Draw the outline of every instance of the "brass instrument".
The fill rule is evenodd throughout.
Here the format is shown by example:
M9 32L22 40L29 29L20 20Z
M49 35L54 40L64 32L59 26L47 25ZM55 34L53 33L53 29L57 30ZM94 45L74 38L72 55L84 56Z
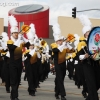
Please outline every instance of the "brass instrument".
M21 28L21 31L18 33L25 34L23 33L28 33L30 28L32 28L27 25L23 25Z
M6 55L6 52L2 52L1 54L2 56Z
M0 40L2 40L3 36L0 36Z
M75 40L75 38L73 34L68 34L67 38L63 41L70 42L74 42Z
M44 40L43 39L40 43L41 47L43 47L43 49L47 46L47 42Z
M41 60L42 64L46 61L46 55L44 54L42 54L42 56Z

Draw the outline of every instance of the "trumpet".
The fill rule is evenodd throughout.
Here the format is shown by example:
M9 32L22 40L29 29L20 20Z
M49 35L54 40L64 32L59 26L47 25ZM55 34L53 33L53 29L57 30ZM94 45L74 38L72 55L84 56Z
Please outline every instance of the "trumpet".
M28 33L30 28L32 28L27 25L23 25L21 28L21 31L19 33L21 34Z

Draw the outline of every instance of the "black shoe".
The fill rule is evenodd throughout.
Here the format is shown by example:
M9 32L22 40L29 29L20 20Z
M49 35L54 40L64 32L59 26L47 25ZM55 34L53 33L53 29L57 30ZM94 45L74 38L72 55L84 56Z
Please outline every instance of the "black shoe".
M13 100L20 100L17 98L13 98L15 99L10 99Z
M56 99L60 99L59 96L59 94L55 93L55 95Z
M55 94L56 99L60 99L59 96L60 95Z
M77 85L78 89L80 89L80 85Z
M60 99L59 96L54 96L57 98L55 99Z
M35 93L29 93L29 95L34 96L35 96Z
M68 100L64 97L61 97L61 100Z
M82 90L82 94L84 98L87 98L87 96L86 92L83 92Z
M37 87L38 88L40 88L39 84Z

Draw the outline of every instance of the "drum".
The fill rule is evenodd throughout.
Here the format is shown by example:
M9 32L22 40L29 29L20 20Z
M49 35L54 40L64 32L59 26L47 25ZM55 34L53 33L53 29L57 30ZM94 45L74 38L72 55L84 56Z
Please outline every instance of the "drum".
M87 45L89 54L92 55L93 55L93 56L95 60L99 60L100 58L100 27L98 26L93 28L91 29L93 30L91 30L87 40Z

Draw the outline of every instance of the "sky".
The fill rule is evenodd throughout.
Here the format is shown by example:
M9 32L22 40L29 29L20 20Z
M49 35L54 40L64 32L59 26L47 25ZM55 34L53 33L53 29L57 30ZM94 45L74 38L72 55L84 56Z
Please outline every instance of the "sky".
M57 22L57 20L58 16L62 16L71 17L72 15L72 8L76 7L77 9L77 11L85 10L90 9L100 9L100 0L3 0L1 1L0 2L0 18L4 18L4 26L8 26L8 11L19 6L30 4L39 4L48 5L50 9L50 13L49 18L50 25L55 24L53 23ZM94 11L83 12L79 13L81 12L77 12L77 16L81 14L86 14L89 18L93 18L97 19L100 18L100 11L92 10Z

